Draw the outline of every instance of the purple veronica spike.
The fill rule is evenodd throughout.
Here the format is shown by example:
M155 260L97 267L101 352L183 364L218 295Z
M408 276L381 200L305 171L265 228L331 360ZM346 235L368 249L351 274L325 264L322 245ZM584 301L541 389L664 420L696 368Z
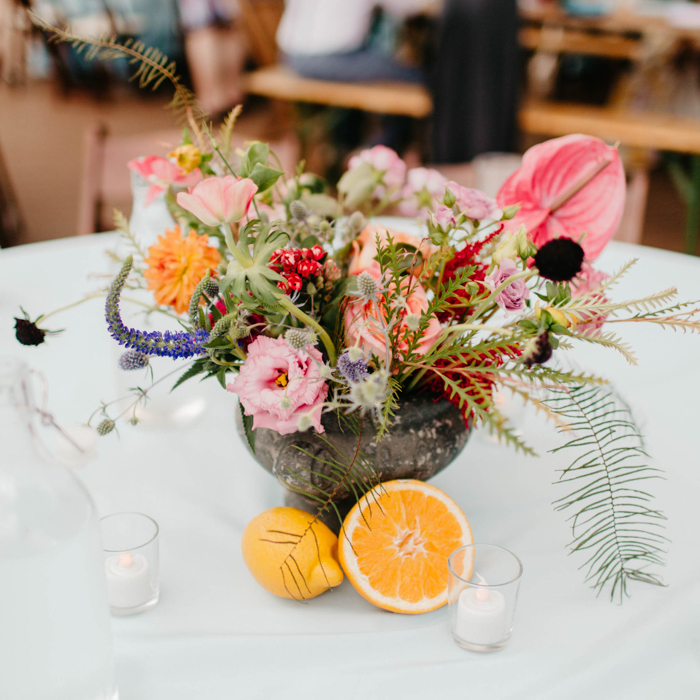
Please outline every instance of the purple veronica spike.
M121 292L132 266L132 259L130 255L126 260L120 272L112 284L105 305L105 313L108 326L111 335L121 345L138 351L146 355L168 356L174 358L187 358L206 352L202 345L209 340L209 332L199 329L194 333L166 331L162 333L157 331L147 332L129 328L124 325L120 313L119 304Z

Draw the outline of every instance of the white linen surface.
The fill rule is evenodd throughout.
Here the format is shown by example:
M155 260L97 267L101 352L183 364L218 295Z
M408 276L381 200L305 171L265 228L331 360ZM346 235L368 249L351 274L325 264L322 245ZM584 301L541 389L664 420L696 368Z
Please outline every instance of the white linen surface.
M403 616L378 610L362 599L347 581L338 589L305 604L274 598L255 583L243 563L239 544L244 525L262 510L282 503L283 489L249 457L234 429L235 398L211 381L189 389L206 397L207 409L193 425L155 428L123 426L119 433L100 440L100 460L80 472L102 515L130 509L147 513L161 524L161 601L155 609L139 616L113 620L122 700L228 700L232 698L306 698L318 694L336 698L457 698L561 700L668 698L680 700L700 698L700 556L698 523L700 475L697 440L700 429L700 338L651 327L618 325L617 330L636 347L640 365L632 369L617 352L578 345L576 363L610 377L635 410L646 436L653 464L665 469L667 481L649 484L669 518L669 563L663 572L668 588L631 584L632 597L619 607L596 595L583 583L582 556L565 556L570 534L563 514L554 512L551 503L567 491L552 483L571 455L546 453L563 441L541 418L528 412L522 426L541 457L523 458L474 434L461 457L432 481L456 500L471 521L476 541L503 544L522 559L524 570L513 639L507 649L491 655L470 653L455 647L447 631L447 608L421 616ZM102 251L117 240L110 234L36 244L0 251L0 353L18 355L49 377L51 410L64 425L84 421L102 400L115 399L121 380L115 367L118 353L104 326L102 298L47 321L47 327L68 329L37 348L25 348L15 342L11 319L22 304L33 318L98 287L88 273L116 270ZM597 264L611 272L632 256L641 260L615 291L618 300L677 285L682 299L700 299L700 259L613 242ZM172 401L167 380L159 401Z

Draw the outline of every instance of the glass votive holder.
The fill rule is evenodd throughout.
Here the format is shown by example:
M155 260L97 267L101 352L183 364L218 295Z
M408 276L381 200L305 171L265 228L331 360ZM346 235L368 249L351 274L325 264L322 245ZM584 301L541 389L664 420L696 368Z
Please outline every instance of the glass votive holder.
M504 647L511 636L522 569L521 561L508 550L496 545L474 544L460 547L451 554L448 560L448 594L450 631L458 646L473 651L495 651Z
M116 616L127 616L143 612L155 606L159 598L159 545L158 541L159 527L155 520L142 513L116 513L103 517L100 522L108 597L111 613Z

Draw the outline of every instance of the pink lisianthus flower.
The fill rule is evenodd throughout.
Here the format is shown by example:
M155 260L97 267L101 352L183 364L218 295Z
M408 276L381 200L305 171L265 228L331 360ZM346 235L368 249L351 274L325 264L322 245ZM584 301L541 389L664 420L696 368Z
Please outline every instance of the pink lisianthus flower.
M502 211L495 200L479 190L464 187L453 181L446 183L446 187L455 197L458 208L470 219L479 221L486 220L500 220L502 216Z
M432 207L435 201L441 199L444 193L447 180L442 174L435 170L422 167L410 169L407 174L407 181L402 191L403 200L398 206L401 215L413 217L419 216L427 217L428 209Z
M382 185L378 185L373 196L380 198L384 196L387 190L394 191L397 197L400 196L400 190L404 184L407 165L394 150L382 145L378 145L364 150L351 158L348 163L348 171L364 163L368 163L377 171L382 173Z
M382 304L375 305L371 302L358 301L347 306L345 317L346 338L348 346L358 345L367 354L373 353L378 357L384 359L387 353L386 340L380 329L386 321ZM410 285L405 279L404 291L411 291L406 298L405 313L402 320L389 332L398 338L398 349L404 357L415 335L409 328L406 322L406 315L411 314L421 317L428 312L429 302L423 286L414 280ZM418 355L425 355L437 341L443 329L436 317L431 316L427 326L420 333L420 339L414 350ZM378 308L382 318L378 317Z
M576 298L592 292L590 296L592 303L598 303L605 302L607 299L603 293L595 291L603 282L609 278L608 274L594 268L589 264L584 262L580 273L570 284L572 297ZM592 312L581 312L582 321L576 327L577 332L590 335L597 335L602 327L607 318L607 314Z
M456 221L453 210L449 207L442 205L440 205L435 213L430 217L434 226L445 232L449 229L456 226Z
M498 294L496 301L499 307L507 314L515 314L521 312L525 307L525 301L530 297L530 291L524 280L520 279L514 281ZM495 291L504 281L515 274L519 271L515 262L508 258L503 258L491 273L485 278L484 282L491 291Z
M299 420L303 416L308 416L317 432L324 433L324 428L321 422L322 407L328 393L328 387L320 373L320 365L323 361L320 352L314 348L295 352L282 337L274 338L259 336L247 349L248 357L233 383L227 385L227 390L238 395L247 415L253 416L253 428L269 428L283 435L296 432Z
M128 168L138 174L151 185L146 193L145 206L150 205L160 194L172 185L182 187L192 187L198 184L203 178L201 171L197 168L188 173L174 163L167 159L159 156L150 156L143 158L134 159L127 164Z
M179 206L191 213L207 226L216 227L222 224L239 221L246 215L253 198L258 189L257 185L249 178L239 178L229 175L222 177L210 177L202 181L187 193L182 192L177 195L177 202Z

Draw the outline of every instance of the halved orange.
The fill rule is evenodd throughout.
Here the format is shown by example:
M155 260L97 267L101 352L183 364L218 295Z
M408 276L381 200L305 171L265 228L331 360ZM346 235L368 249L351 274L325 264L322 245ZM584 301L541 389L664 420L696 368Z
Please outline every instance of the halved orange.
M456 503L438 488L418 480L396 480L381 484L360 499L348 514L339 537L339 558L346 575L358 592L376 606L395 612L415 614L431 611L447 603L448 557L458 547L473 543L473 535L468 521Z

